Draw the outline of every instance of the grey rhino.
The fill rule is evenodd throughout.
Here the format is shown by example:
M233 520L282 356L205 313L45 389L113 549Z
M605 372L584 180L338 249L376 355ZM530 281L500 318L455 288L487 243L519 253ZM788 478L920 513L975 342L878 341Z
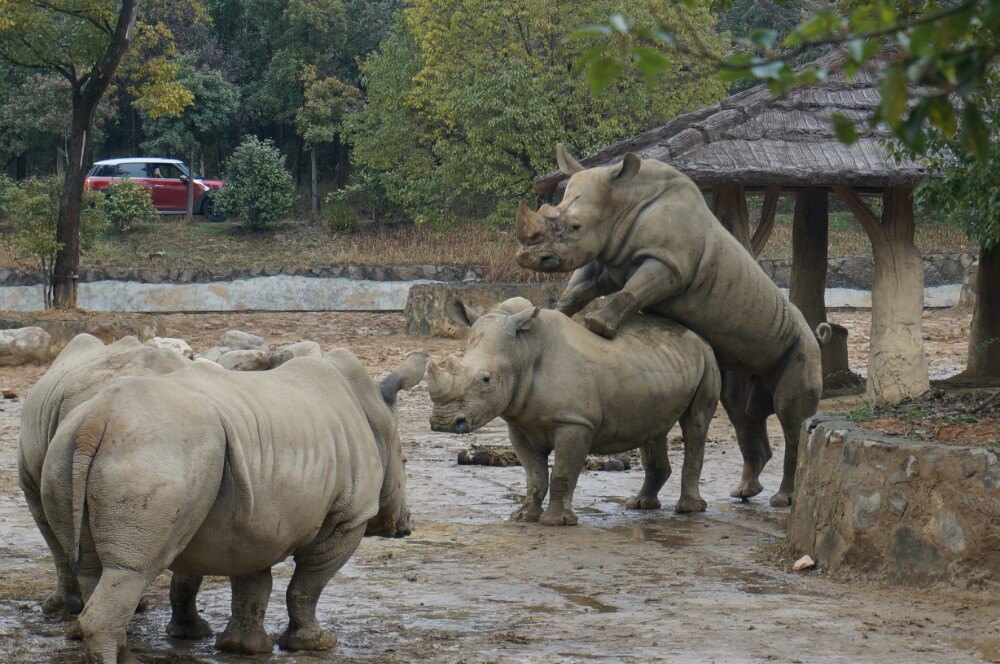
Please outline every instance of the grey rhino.
M108 345L90 334L79 334L62 350L49 369L31 389L23 402L18 459L19 481L31 514L52 554L57 572L57 588L42 602L43 611L48 614L60 612L77 613L83 608L76 578L70 569L66 555L49 526L42 508L40 486L43 464L49 445L59 425L77 407L89 399L115 377L166 374L190 366L192 362L175 352L151 348L130 336Z
M274 644L262 625L271 589L271 565L294 555L295 569L286 594L290 622L278 643L288 650L327 649L336 642L316 621L315 606L325 585L354 552L364 534L402 536L410 533L403 458L394 409L397 392L415 385L423 376L427 355L413 353L378 386L351 353L339 348L322 357L296 358L269 372L230 372L208 361L164 376L119 378L61 423L45 459L41 485L42 503L49 523L76 569L85 604L78 621L88 656L95 662L135 662L126 644L125 627L146 585L166 568L192 576L221 575L232 577L232 618L215 645L222 650L250 654L270 652Z
M528 477L525 503L511 516L511 520L538 521L545 525L572 525L578 522L571 505L578 478L590 453L619 453L639 447L646 477L638 495L626 502L630 509L654 509L660 506L657 495L671 473L665 437L679 419L685 444L679 512L705 511L698 487L708 426L718 404L720 376L712 350L700 337L673 322L654 316L638 316L627 321L614 341L595 336L560 312L539 309L523 298L512 298L482 317L466 308L466 321L472 325L467 348L462 361L450 356L442 366L428 362L428 386L434 406L431 421L433 430L467 433L500 416L507 422L512 446ZM551 482L548 477L548 456L555 451ZM551 497L543 514L542 503L548 489Z
M803 421L816 412L822 389L819 341L826 343L831 329L823 322L815 332L736 239L714 218L695 182L669 165L630 153L617 165L585 169L558 145L557 158L561 171L571 176L559 206L546 205L533 214L522 203L518 211L516 233L521 246L516 261L523 267L544 272L575 271L555 308L573 316L599 295L609 295L604 307L585 316L584 325L599 335L613 338L625 320L636 312L645 311L674 319L709 341L725 373L723 403L734 425L744 458L743 478L732 496L748 498L762 491L758 476L771 454L766 435L766 417L776 412L784 433L785 455L781 486L771 499L772 506L789 506L793 495L798 439ZM739 401L736 371L752 374L748 398Z

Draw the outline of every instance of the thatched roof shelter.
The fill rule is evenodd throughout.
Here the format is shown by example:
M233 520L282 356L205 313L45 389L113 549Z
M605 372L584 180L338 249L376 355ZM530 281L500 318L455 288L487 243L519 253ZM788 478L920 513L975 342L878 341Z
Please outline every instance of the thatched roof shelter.
M872 130L867 125L879 100L879 73L888 56L874 58L848 82L843 71L845 55L836 50L813 63L829 72L825 82L775 96L763 85L735 94L714 105L676 117L665 124L605 148L579 161L587 167L617 162L629 151L673 165L702 186L733 182L753 188L774 185L790 186L841 185L865 188L879 188L916 183L928 176L925 166L906 158L897 164L881 143L891 135L884 124ZM851 147L841 143L834 134L832 116L836 111L857 124L859 138ZM566 176L557 171L537 177L533 184L538 195L550 195Z
M777 96L761 85L729 97L715 105L679 116L661 126L605 148L578 161L587 167L616 163L628 152L668 163L690 176L711 198L715 216L756 256L760 255L771 233L780 195L794 194L796 202L793 224L793 263L789 296L813 327L826 320L825 293L828 240L829 193L837 194L861 224L872 243L875 260L875 283L873 289L873 322L868 373L869 397L888 400L924 392L929 384L920 328L923 299L923 266L914 242L912 186L930 175L924 165L908 159L897 161L883 145L890 134L886 126L869 127L879 97L880 72L894 55L880 54L849 80L844 73L845 53L837 50L818 59L814 64L828 72L825 81ZM834 325L834 341L823 350L824 381L829 388L859 381L848 367L846 330ZM856 123L859 140L848 147L836 138L832 116L836 111ZM568 177L558 171L536 177L533 188L541 196L553 195ZM747 194L763 193L762 213L754 225L749 218ZM882 212L876 213L864 199L873 196L882 197Z

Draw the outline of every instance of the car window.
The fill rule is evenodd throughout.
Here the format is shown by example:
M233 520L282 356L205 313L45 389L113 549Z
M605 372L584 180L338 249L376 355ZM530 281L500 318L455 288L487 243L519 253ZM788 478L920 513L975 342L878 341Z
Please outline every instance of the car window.
M166 163L160 162L158 163L151 163L148 165L150 176L148 177L170 179L179 179L183 173L178 169L176 165L172 163Z
M145 164L141 163L124 163L117 166L117 171L116 176L120 177L141 178L145 178L149 177L146 172Z
M90 174L93 177L117 177L117 169L114 165L104 165L98 165L93 168Z

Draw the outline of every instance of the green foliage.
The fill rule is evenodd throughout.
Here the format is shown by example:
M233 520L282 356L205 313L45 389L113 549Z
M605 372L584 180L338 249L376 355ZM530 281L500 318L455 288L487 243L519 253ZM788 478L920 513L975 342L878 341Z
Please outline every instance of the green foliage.
M684 47L669 26L637 18L634 27L624 14L610 14L610 25L598 24L578 29L573 36L585 39L597 36L603 40L576 63L596 90L602 90L624 72L637 71L649 77L668 68L655 55L682 52L707 59L726 81L753 79L765 82L775 93L823 80L828 72L812 65L796 69L797 58L823 47L839 46L847 53L846 73L849 79L877 54L888 47L900 55L884 71L880 102L872 123L886 122L902 145L918 153L925 153L928 126L943 133L948 140L959 134L968 152L978 159L986 159L990 144L986 120L975 96L1000 54L1000 3L995 0L966 0L939 3L933 0L899 3L886 0L848 0L815 8L781 40L779 32L768 25L751 31L739 41L746 47L721 58L705 49ZM838 137L849 144L856 137L842 117L835 126ZM914 86L927 86L932 92L915 101L909 95ZM716 7L727 10L738 4L730 0L717 0ZM684 0L684 6L697 7L696 0Z
M0 221L6 220L10 215L10 209L14 193L16 189L15 183L8 177L4 174L0 172Z
M104 202L104 211L106 219L114 231L120 234L125 234L133 230L137 224L149 220L154 217L156 213L149 190L139 185L129 178L125 177L110 184L107 190Z
M331 142L342 129L342 121L347 112L360 106L361 92L353 86L344 83L334 76L318 79L315 66L309 65L303 69L302 80L305 86L303 106L297 111L295 121L298 132L303 138L307 146L314 147L320 144Z
M529 193L532 176L553 168L553 144L562 140L575 152L585 154L682 112L715 102L725 91L699 60L679 55L662 56L670 66L666 72L653 78L635 74L624 76L601 97L592 96L585 82L565 76L575 61L587 52L590 43L562 39L578 21L597 20L624 3L606 0L574 4L572 8L545 0L470 0L461 4L445 0L413 0L404 11L405 21L397 25L393 35L362 65L362 86L366 92L366 107L345 120L345 135L354 146L353 159L362 169L372 173L389 198L421 223L492 210L494 217L509 220L517 199ZM634 15L678 26L677 39L683 43L698 42L721 57L721 42L712 35L713 20L705 4L682 10L656 0L628 0L625 4ZM684 26L674 19L684 13Z
M216 194L216 204L229 215L242 218L250 229L260 230L271 223L279 221L290 212L293 202L295 185L291 175L284 166L284 160L280 152L271 141L260 141L256 136L248 136L236 149L225 163L226 185Z
M7 194L9 214L14 226L12 244L21 255L35 258L46 277L45 301L47 306L51 306L51 277L55 255L61 246L56 237L56 229L63 179L56 177L36 177L22 181ZM89 250L97 237L106 227L101 193L85 191L80 217L80 243L83 250Z
M1000 74L993 72L982 89L975 94L973 99L977 107L983 109L982 119L987 145L991 146L984 157L959 135L934 129L928 132L927 147L929 165L942 176L925 181L917 189L916 196L919 203L944 214L964 227L970 236L988 249L1000 241L1000 149L996 146L1000 138Z

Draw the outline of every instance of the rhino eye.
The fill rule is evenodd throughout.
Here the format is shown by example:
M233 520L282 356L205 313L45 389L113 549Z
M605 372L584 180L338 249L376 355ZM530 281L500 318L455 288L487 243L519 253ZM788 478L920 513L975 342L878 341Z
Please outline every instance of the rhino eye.
M482 383L485 385L489 385L491 380L491 377L489 373L484 372L481 378Z
M574 223L571 228L575 231L578 230L580 230L581 226L582 225L578 223Z

